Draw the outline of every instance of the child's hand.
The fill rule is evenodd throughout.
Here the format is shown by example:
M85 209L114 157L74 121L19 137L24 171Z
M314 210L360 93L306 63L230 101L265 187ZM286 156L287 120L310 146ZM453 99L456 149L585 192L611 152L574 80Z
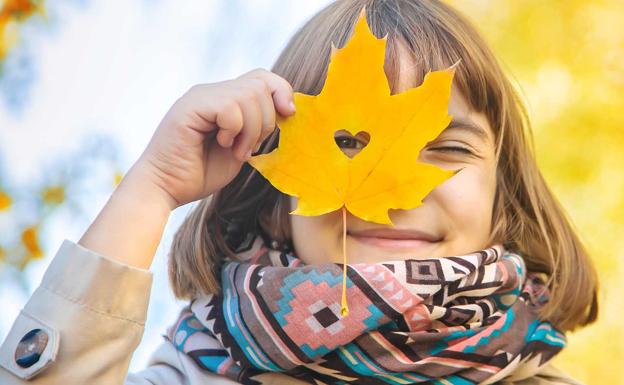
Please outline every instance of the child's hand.
M141 169L140 175L145 176L164 192L172 209L182 205L205 197L220 189L232 180L250 155L275 128L276 112L284 116L294 114L293 92L289 82L277 75L264 69L255 69L235 79L215 83L195 85L174 103L162 120L144 152L134 166Z

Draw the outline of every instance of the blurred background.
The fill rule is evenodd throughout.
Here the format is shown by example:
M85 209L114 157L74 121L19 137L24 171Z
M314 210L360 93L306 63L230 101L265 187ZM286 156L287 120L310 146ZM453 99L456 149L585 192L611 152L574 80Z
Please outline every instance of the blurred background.
M89 0L0 0L0 340L4 339L15 318L42 277L52 258L65 238L76 242L103 206L113 189L147 144L156 126L173 102L195 83L208 83L235 77L258 66L269 69L288 39L301 24L330 1L255 0L117 1ZM569 335L569 345L556 360L557 365L587 384L623 384L617 363L624 363L624 334L621 326L624 313L624 187L624 117L624 2L617 0L517 1L449 0L479 27L526 100L532 118L537 159L547 180L569 213L599 268L602 287L600 316L597 324ZM174 299L167 285L166 256L173 233L193 204L174 210L153 264L154 282L145 335L131 363L131 371L140 370L183 304Z

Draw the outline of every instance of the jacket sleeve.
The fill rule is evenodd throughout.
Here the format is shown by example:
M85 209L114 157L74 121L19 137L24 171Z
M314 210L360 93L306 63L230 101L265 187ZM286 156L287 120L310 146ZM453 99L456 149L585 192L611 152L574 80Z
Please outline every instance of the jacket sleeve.
M153 276L150 271L136 268L109 259L68 240L64 240L44 275L41 282L15 320L6 338L0 347L0 384L6 385L25 384L94 384L116 385L125 383L130 360L143 334Z

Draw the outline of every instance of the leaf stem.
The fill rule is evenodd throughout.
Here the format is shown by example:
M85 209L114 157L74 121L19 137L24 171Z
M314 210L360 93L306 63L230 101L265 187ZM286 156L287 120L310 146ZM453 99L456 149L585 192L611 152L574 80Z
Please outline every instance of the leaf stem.
M343 280L342 291L341 310L341 314L343 317L348 315L349 311L347 303L346 294L347 265L346 246L346 209L344 205L342 208L343 230Z

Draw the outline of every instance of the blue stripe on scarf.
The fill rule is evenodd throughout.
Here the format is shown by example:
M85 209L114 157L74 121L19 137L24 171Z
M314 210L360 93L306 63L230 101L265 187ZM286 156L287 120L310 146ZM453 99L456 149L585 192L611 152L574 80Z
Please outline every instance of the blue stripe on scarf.
M267 358L264 362L252 352L264 354L256 349L257 343L241 319L240 326L236 323L235 316L240 315L239 306L238 293L236 289L231 286L230 279L234 281L234 273L230 271L234 268L235 264L225 264L223 267L222 279L223 293L223 312L228 330L234 338L249 361L259 369L273 371L282 371L284 370ZM249 342L243 333L245 333L255 346L250 348Z

